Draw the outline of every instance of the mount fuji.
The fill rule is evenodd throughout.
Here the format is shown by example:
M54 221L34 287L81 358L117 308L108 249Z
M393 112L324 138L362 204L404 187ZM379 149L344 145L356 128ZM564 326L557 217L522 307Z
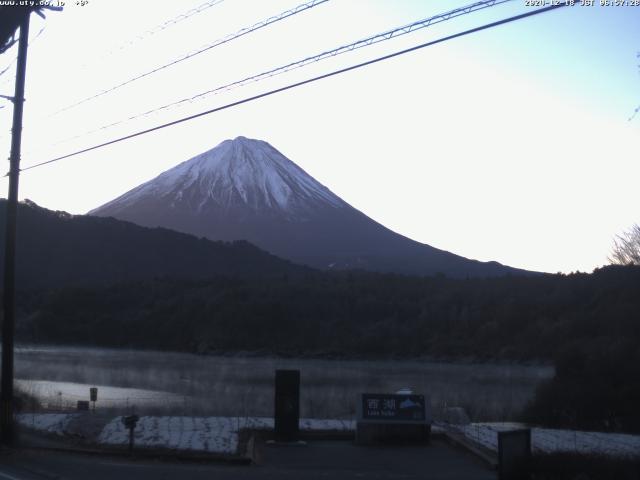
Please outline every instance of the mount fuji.
M163 227L215 240L246 240L276 255L296 262L323 269L346 269L353 268L385 272L425 275L440 273L455 277L489 276L529 273L493 262L474 261L412 240L388 229L349 205L266 142L241 137L222 142L214 148L180 164L102 206L90 211L89 215L112 217L150 227Z

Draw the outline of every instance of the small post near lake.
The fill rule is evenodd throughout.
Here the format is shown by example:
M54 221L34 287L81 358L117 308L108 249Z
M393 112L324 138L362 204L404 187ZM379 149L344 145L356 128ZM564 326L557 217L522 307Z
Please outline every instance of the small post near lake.
M124 425L129 431L129 454L131 455L133 454L134 440L134 431L137 423L139 419L138 415L131 415L122 417L122 421Z
M96 387L91 387L90 390L90 401L92 402L93 406L93 410L95 413L95 409L98 393L98 388Z

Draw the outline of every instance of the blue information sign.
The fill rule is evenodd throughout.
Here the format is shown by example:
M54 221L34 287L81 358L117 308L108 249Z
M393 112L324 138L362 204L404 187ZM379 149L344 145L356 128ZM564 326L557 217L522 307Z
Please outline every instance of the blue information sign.
M362 394L361 401L361 419L367 421L423 422L426 422L425 405L425 395L380 394Z

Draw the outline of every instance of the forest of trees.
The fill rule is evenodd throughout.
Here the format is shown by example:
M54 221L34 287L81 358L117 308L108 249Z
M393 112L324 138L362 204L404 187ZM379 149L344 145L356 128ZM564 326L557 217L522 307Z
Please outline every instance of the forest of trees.
M128 283L107 287L69 288L21 294L18 333L22 342L77 343L103 346L139 347L204 353L248 351L284 355L364 357L418 357L494 359L521 361L552 361L560 349L576 344L590 351L609 345L640 340L640 324L637 313L640 306L640 266L611 266L596 270L593 274L549 275L464 280L430 277L423 278L360 272L327 273L313 272L292 279L286 274L268 279L220 277L205 281L161 279Z

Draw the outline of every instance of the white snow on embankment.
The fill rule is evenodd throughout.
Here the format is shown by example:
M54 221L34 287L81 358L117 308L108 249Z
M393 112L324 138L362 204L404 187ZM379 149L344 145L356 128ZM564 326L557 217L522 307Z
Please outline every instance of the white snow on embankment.
M545 453L566 452L589 454L598 454L615 457L640 457L640 435L634 435L611 433L591 432L537 428L531 428L532 451ZM456 426L456 429L462 433L469 439L480 444L489 449L497 451L498 447L498 432L524 428L524 425L513 423L476 423L464 426Z
M217 417L141 417L134 431L134 439L136 447L159 448L167 448L177 450L186 450L233 454L237 451L238 443L238 434L231 418ZM109 445L127 445L129 441L129 431L125 427L122 421L122 417L117 417L107 424L98 438L98 443Z
M237 453L238 445L238 432L243 429L274 429L274 422L272 418L258 417L191 417L169 416L160 417L144 416L138 421L134 434L135 445L140 447L155 448L166 448L176 450L231 454ZM304 431L351 431L355 429L355 422L348 420L312 419L300 419L300 429ZM129 440L129 431L123 426L122 417L116 417L106 425L98 439L98 443L108 445L127 445Z
M134 431L134 439L136 447L158 448L187 451L195 451L226 454L236 454L238 447L238 431L245 429L263 429L272 430L274 426L273 418L259 417L198 417L176 416L142 416L138 422ZM62 436L73 434L68 428L69 422L79 414L41 413L43 414L21 414L16 416L18 423L31 429ZM120 415L109 422L95 441L99 444L108 445L129 445L129 432L125 427ZM345 432L355 430L355 422L351 420L307 419L302 418L300 422L300 430L305 431L338 431Z
M69 414L47 413L43 414L27 413L16 415L16 420L19 424L32 429L49 433L60 435L65 435L67 432L68 423L73 419L76 414Z
M136 447L171 449L181 451L194 451L236 455L238 448L238 432L244 429L274 429L273 418L259 417L198 417L176 416L142 416L136 426L134 439ZM591 453L617 457L640 457L640 435L532 428L532 447L534 451L547 453L560 452ZM449 425L447 429L454 429L464 434L467 438L497 452L498 432L522 428L522 424L508 423L476 423L464 426ZM32 429L59 435L72 434L68 430L69 423L79 414L44 413L40 414L21 414L16 417L19 423ZM335 431L346 432L355 430L355 420L309 419L302 418L299 427L303 431ZM116 417L106 425L97 439L97 443L105 445L128 445L129 433L122 421L122 417Z

